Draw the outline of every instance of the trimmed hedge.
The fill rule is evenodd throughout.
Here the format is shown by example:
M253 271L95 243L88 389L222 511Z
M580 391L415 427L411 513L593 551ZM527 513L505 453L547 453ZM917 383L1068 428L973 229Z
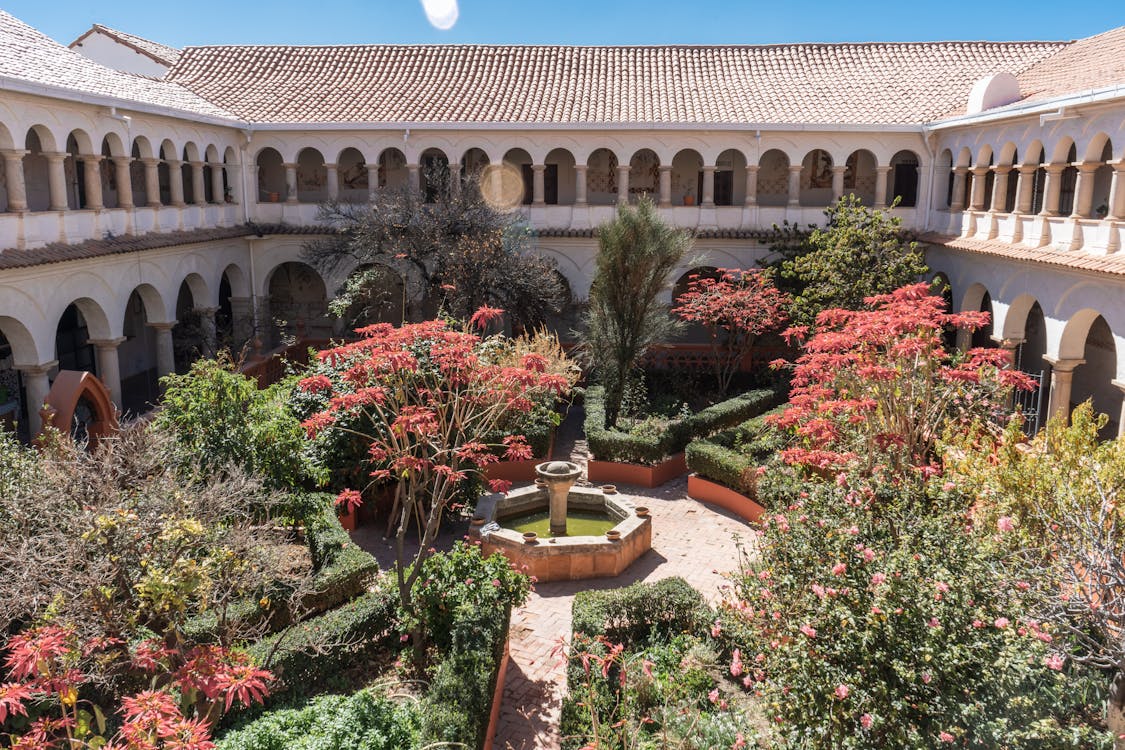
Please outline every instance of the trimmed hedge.
M772 455L784 447L784 439L781 433L766 424L767 413L746 421L734 428L691 441L686 448L685 455L689 470L703 477L719 483L745 495L754 495L757 480L757 469Z
M771 388L756 389L708 407L688 417L671 422L658 437L638 436L619 430L605 428L604 386L594 386L586 391L585 434L590 451L597 460L653 465L673 454L683 451L692 439L713 433L759 415L782 401L782 393Z
M709 621L710 611L702 595L681 578L673 577L650 583L638 582L620 589L579 591L576 595L572 607L572 628L574 633L594 638L603 636L611 642L631 644L651 643L685 633L699 633Z
M388 588L381 588L353 600L327 613L291 626L252 645L248 650L254 661L271 670L281 681L282 687L273 691L272 697L296 688L304 689L325 683L338 673L356 662L392 645L397 638L396 621L397 594Z

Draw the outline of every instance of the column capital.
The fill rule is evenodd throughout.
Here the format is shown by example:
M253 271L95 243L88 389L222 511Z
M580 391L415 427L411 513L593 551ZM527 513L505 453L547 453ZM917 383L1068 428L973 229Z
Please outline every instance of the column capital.
M282 166L286 169L293 169L293 170L297 169L297 164L290 162L283 162Z
M210 316L215 314L220 308L217 306L197 306L192 309L196 312L200 314Z
M1018 172L1022 175L1032 175L1038 170L1039 166L1038 164L1022 164L1016 166Z
M846 165L834 165L830 168L833 174L843 174L847 172L848 166Z
M661 164L663 165L659 165L659 170L662 172L666 172L664 171L670 172L673 170L673 166L669 164L667 165Z
M982 177L988 174L991 168L992 167L986 166L975 166L968 170L975 176L979 176Z
M1101 162L1095 162L1087 161L1085 162L1078 162L1073 164L1081 174L1092 174L1104 164Z
M145 325L158 331L163 331L165 330L170 331L177 325L179 321L172 320L174 321L152 322L147 322Z
M333 162L327 162L323 165L329 169L338 169L338 164ZM212 167L216 166L221 167L225 165L221 164L213 164Z
M760 165L756 164L748 164L746 167L747 172L757 173L760 169Z
M169 160L165 160L167 164L168 164L170 168L180 168L184 163L184 161L176 159L171 159Z
M1110 384L1115 387L1125 392L1125 381L1121 381L1116 379L1111 379Z
M952 171L957 175L963 176L970 172L970 167L966 166L955 166Z
M997 343L998 347L1005 350L1014 350L1024 343L1025 343L1025 339L1019 338L1000 338L992 337L993 341Z
M875 167L876 173L888 174L893 168L889 165L880 165Z
M799 174L804 168L803 164L799 164L795 165L790 165L788 169L791 174L795 173Z
M584 172L588 169L588 165L584 163L576 163L574 166L575 170Z
M99 349L116 348L128 338L124 336L105 339L88 339L88 343Z
M993 171L998 175L1002 175L1007 174L1013 170L1013 165L998 165L993 167Z
M15 364L14 368L22 373L29 375L45 375L59 366L58 360L53 360L48 362L37 364Z
M1060 358L1047 355L1043 355L1044 361L1051 365L1052 369L1057 372L1070 374L1079 366L1085 363L1085 359L1074 359Z
M532 164L531 166L532 170L538 172L545 171L547 164Z
M623 164L619 164L616 168L618 172L624 171L628 172L631 168L630 164L627 163Z
M715 165L707 165L705 164L702 168L703 171L709 171L713 172L717 170L717 166Z
M1064 169L1071 164L1063 162L1061 163L1051 163L1042 165L1046 172L1052 175L1056 175L1061 174Z
M134 159L130 156L123 156L113 156L109 157L111 161L118 165L123 165L127 166L131 164Z
M23 149L2 149L0 153L5 160L22 160L22 158L30 152Z
M155 157L143 157L138 160L146 166L150 167L154 166L158 167L162 161L162 159Z

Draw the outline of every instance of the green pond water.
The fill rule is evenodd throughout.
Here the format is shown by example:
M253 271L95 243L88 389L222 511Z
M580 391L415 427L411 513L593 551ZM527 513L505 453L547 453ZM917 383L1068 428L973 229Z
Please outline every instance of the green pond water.
M593 511L569 511L567 515L567 536L601 536L617 525L618 521L604 513ZM549 510L526 515L518 516L500 521L503 527L522 533L535 532L539 538L551 538L549 526Z

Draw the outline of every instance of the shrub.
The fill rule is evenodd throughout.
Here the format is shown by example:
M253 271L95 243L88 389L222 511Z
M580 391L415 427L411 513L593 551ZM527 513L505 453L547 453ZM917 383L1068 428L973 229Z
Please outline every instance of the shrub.
M763 413L781 400L779 393L772 389L756 389L713 405L689 416L676 420L651 435L636 435L604 427L604 390L600 385L587 389L585 401L585 431L590 453L599 460L646 464L656 464L671 455L684 450L692 438L707 435Z
M686 448L685 455L688 468L700 476L719 483L747 495L755 496L758 469L766 464L786 443L784 433L768 424L767 416L778 411L774 410L766 414L752 418L735 428L692 440Z
M682 633L697 633L706 624L709 613L702 596L682 578L672 577L652 583L637 582L627 587L609 590L581 590L574 599L572 626L573 632L593 638L603 636L613 642L624 642L632 644L657 642Z
M394 702L369 690L362 690L349 696L328 695L315 698L305 707L274 710L228 733L217 744L217 750L326 750L331 747L352 750L399 750L403 748L416 747L420 723L419 710L413 702Z

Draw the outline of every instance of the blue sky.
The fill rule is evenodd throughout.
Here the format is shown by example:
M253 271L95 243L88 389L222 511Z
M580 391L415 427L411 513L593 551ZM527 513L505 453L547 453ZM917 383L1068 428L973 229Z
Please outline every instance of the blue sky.
M7 0L2 8L58 40L69 43L95 21L175 46L216 43L529 43L610 44L715 43L777 43L799 41L897 41L951 39L1067 39L1091 35L1125 23L1125 2L1118 0L1022 1L968 0L894 1L840 0L829 2L750 0L460 0L460 19L450 31L440 31L429 24L418 0L314 0L303 2L248 3L235 0L196 0L191 3L144 0L115 0L109 3L92 3L87 0Z

